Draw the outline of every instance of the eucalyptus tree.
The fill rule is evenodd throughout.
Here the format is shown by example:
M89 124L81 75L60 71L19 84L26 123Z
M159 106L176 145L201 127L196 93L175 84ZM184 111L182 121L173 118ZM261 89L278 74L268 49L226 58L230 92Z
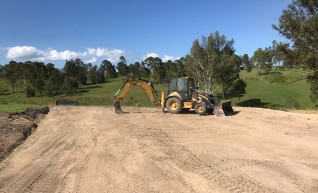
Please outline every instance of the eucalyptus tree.
M317 31L318 27L318 0L293 0L283 12L279 19L279 25L273 25L273 28L293 43L293 46L292 46L299 61L298 64L303 65L314 72L306 78L311 84L311 97L312 101L318 101L318 35Z
M103 60L101 66L100 64L101 68L105 69L105 70L104 74L106 79L116 78L117 76L117 74L114 66L111 62L107 60Z
M255 51L253 57L251 58L252 64L256 66L259 71L259 74L263 74L261 73L267 74L270 72L273 66L273 57L271 53L270 48L265 48L264 50L261 48L260 48Z
M159 57L154 57L150 56L143 61L146 67L150 69L151 72L153 77L153 81L156 82L163 82L165 74L164 69L164 65L162 61Z
M118 72L121 76L127 76L129 72L126 60L124 56L122 56L121 55L120 60L117 64L117 68Z
M229 40L223 35L216 31L215 33L211 33L208 37L202 36L202 40L200 42L198 39L194 41L190 51L190 55L186 55L186 63L187 73L192 76L196 77L201 86L205 91L209 93L213 93L214 91L221 90L223 97L226 98L226 93L233 83L233 82L239 78L240 67L242 63L241 59L235 54L234 43L233 39Z

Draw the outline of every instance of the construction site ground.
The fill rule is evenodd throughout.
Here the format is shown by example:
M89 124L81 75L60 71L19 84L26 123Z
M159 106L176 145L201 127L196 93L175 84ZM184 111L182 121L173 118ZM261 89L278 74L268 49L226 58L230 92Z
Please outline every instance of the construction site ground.
M180 114L161 113L161 109L153 108L124 108L128 113L119 115L114 113L112 108L106 107L85 107L64 106L50 108L50 111L32 132L30 136L0 163L0 193L19 192L119 192L213 192L217 193L228 192L259 192L314 193L318 192L318 114L299 112L290 112L253 108L244 108L234 107L235 112L232 116L218 117L212 115L200 116L191 112Z

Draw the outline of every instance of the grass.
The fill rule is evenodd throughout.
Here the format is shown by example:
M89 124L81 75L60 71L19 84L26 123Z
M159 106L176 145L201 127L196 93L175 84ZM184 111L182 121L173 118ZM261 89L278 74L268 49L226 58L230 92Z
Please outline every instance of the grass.
M280 109L314 109L316 108L314 103L312 103L309 97L310 93L310 85L306 81L306 77L309 73L299 69L295 69L283 70L275 69L271 74L258 76L256 70L249 73L245 71L241 71L241 78L245 80L247 84L246 93L242 98L234 98L233 102L241 106L251 106L267 108ZM283 81L279 81L279 83L273 83L270 81L268 81L274 73L279 74L283 77Z
M281 109L316 109L315 104L311 102L309 97L310 93L310 86L305 79L308 73L300 69L293 69L283 70L276 68L271 74L258 76L257 71L254 71L248 73L244 70L240 73L241 78L245 80L247 84L246 93L243 97L232 99L234 105L245 106L250 106L266 108ZM11 94L11 89L6 82L0 79L0 111L11 111L9 112L20 111L29 107L37 107L47 105L54 105L57 100L69 100L78 101L78 103L83 105L104 106L112 106L114 95L117 91L122 86L123 82L122 78L117 78L103 84L80 86L76 95L70 96L61 95L53 97L34 97L28 98L24 97L23 90L17 86L15 94ZM134 106L149 107L153 106L150 102L144 90L138 87L132 87L125 98L121 103L124 106ZM167 85L162 84L158 84L154 86L158 92L159 98L161 90L167 92ZM283 79L274 83L273 84L273 79Z
M0 111L4 111L11 112L23 110L24 108L36 106L50 105L54 105L57 100L67 100L78 101L78 103L82 105L103 106L113 106L113 101L114 95L123 84L124 82L121 78L117 78L103 84L89 85L85 86L81 86L78 90L76 95L72 96L61 95L53 97L34 97L26 98L22 89L16 86L16 92L13 94L10 93L11 89L5 84L3 80L0 83L1 84L6 86L5 90L0 91ZM137 105L143 107L147 106L148 107L153 106L149 100L148 97L143 89L138 87L132 87L125 98L121 103L124 106L135 106ZM166 86L158 84L154 86L158 92L158 96L160 97L160 91L167 91ZM21 108L16 108L21 105Z
M0 104L0 112L21 112L28 108L37 108L41 107L40 105L24 104L15 103L12 103L8 104Z

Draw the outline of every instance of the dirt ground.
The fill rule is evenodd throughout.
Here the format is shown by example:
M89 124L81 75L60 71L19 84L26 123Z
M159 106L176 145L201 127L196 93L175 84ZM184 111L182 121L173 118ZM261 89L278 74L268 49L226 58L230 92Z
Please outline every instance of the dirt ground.
M51 107L49 113L39 124L35 131L23 144L16 148L10 156L0 163L0 192L113 192L224 192L297 192L318 193L318 114L304 114L300 112L289 112L252 108L234 108L236 114L228 117L200 116L192 113L176 115L162 113L160 109L132 108L124 108L128 113L121 115L115 114L111 108L97 107Z
M0 112L0 162L10 154L18 145L22 144L25 139L32 133L37 126L37 124L49 111L48 106L43 108L30 108L23 112L17 113L6 113Z

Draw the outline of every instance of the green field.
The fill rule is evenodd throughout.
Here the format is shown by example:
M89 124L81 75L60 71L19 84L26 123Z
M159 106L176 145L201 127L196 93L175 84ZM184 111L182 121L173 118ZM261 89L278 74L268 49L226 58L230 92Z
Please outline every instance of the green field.
M11 88L2 80L0 83L0 111L5 111L10 112L21 111L28 107L33 107L47 105L55 105L56 100L68 100L77 101L81 105L91 105L100 106L98 105L107 106L112 106L113 100L114 95L122 85L124 82L121 78L117 78L103 84L90 85L86 86L82 86L78 89L77 94L73 96L69 96L63 95L52 97L33 97L27 98L25 97L22 89L17 87L15 94L10 94ZM124 106L133 106L137 105L143 107L152 105L147 96L144 90L138 87L133 87L129 92L124 101L120 102ZM160 92L166 90L164 85L155 85L156 89L158 91L158 95L160 98Z
M233 105L238 106L248 106L279 109L318 109L310 100L310 86L306 81L307 72L299 69L282 70L278 69L273 71L270 75L257 75L256 70L249 73L243 70L241 73L241 78L245 80L247 84L246 93L242 98L232 98ZM81 105L94 105L111 106L113 102L113 96L122 85L123 83L123 78L117 78L103 84L81 86L78 90L77 94L73 96L67 96L63 95L52 97L33 97L27 98L25 97L22 89L17 85L15 94L11 94L11 89L4 80L0 80L0 111L9 111L7 112L21 111L29 107L36 107L48 105L55 105L56 100L71 100L76 101ZM133 87L121 104L124 106L139 106L144 107L152 106L144 90L137 87ZM167 91L166 85L155 85L155 87L160 98L160 91Z
M306 82L306 77L308 73L300 69L278 70L274 71L269 75L257 75L256 70L249 73L243 70L239 76L247 82L246 94L240 99L236 98L232 99L234 103L236 103L241 106L251 106L268 108L281 109L315 109L315 104L311 102L309 95L310 95L310 85ZM276 83L272 80L277 80Z

